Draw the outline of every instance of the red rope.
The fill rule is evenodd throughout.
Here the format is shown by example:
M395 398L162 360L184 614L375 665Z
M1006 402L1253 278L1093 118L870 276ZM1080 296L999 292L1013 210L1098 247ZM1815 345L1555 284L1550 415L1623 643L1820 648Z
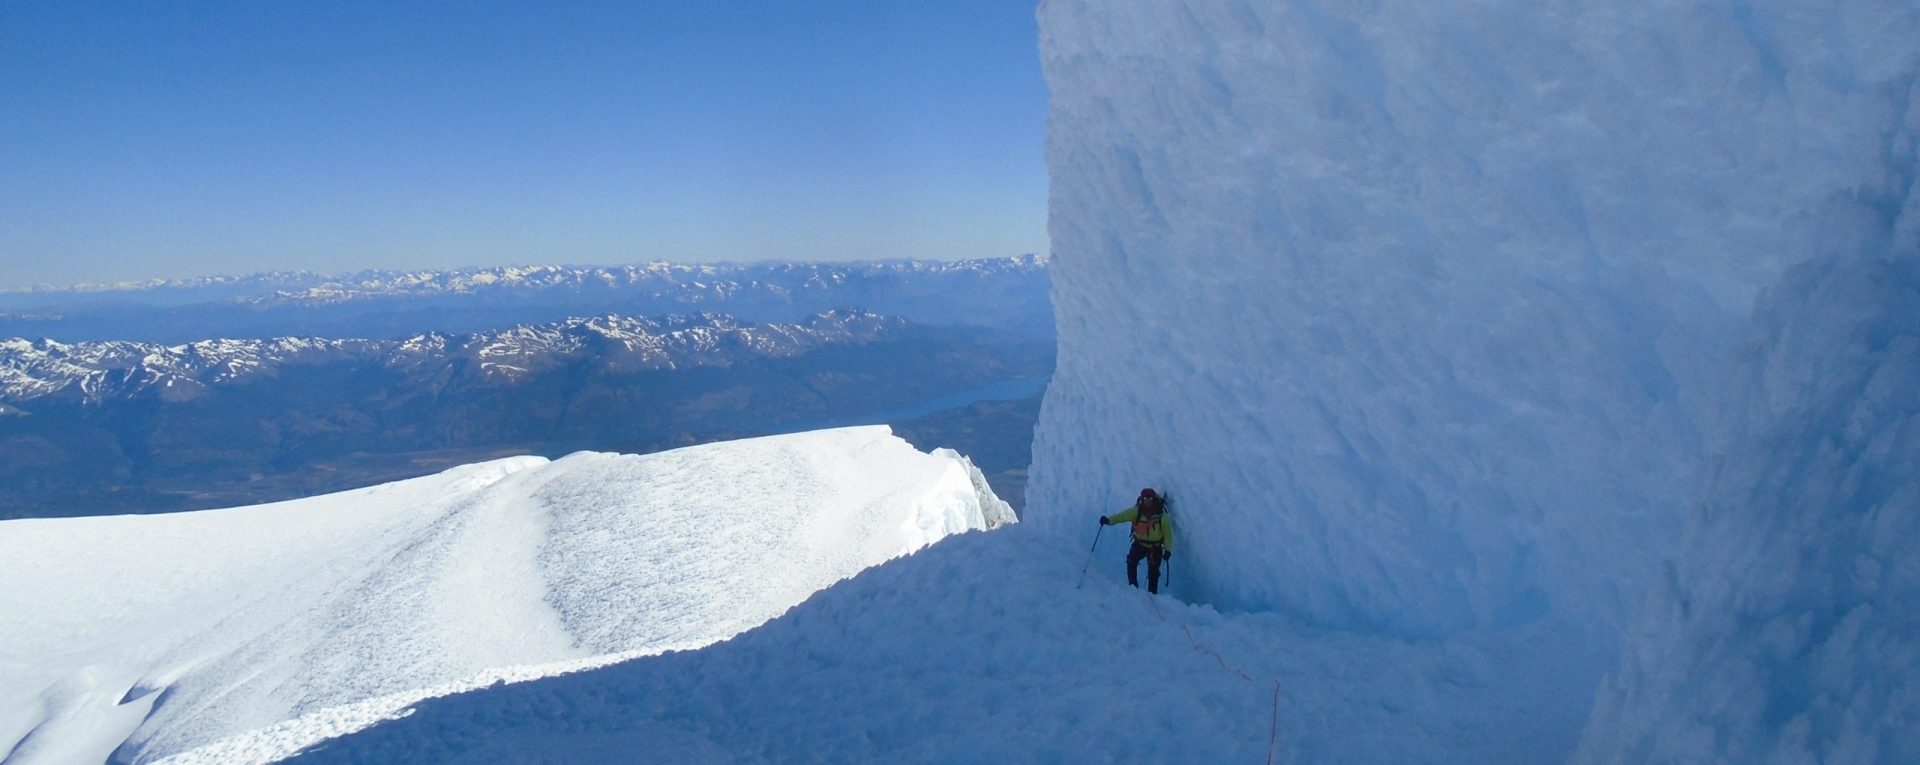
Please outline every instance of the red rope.
M1246 673L1227 664L1222 655L1200 644L1186 624L1177 625L1182 629L1193 648L1197 651L1213 657L1223 670L1236 675L1249 682L1253 682L1252 677ZM1165 617L1158 607L1156 598L1150 594L1148 598L1156 615L1162 622L1171 625L1175 624Z
M1280 698L1280 685L1277 679L1273 683L1274 690L1269 742L1266 764L1272 765L1274 759L1275 743L1277 738L1278 716L1278 706Z
M1213 657L1223 670L1239 677L1248 682L1253 682L1253 678L1245 672L1231 666L1226 661L1223 655L1204 646L1196 639L1188 625L1178 624L1196 651ZM1275 745L1277 741L1278 721L1278 707L1280 699L1280 684L1276 678L1273 682L1273 698L1270 722L1269 742L1266 763L1270 765L1274 762ZM1157 599L1153 594L1146 594L1156 616L1165 624L1174 625L1158 608Z

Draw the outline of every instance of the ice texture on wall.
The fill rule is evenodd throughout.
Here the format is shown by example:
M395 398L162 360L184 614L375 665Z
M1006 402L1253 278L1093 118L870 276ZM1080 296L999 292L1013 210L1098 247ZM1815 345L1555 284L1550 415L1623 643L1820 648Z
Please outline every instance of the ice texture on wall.
M1554 617L1616 635L1674 547L1711 442L1718 377L1760 290L1809 257L1881 257L1920 236L1913 191L1916 11L1910 1L1633 3L1565 2L1410 3L1210 0L1129 3L1047 0L1040 7L1042 59L1052 95L1048 151L1059 360L1036 439L1028 521L1085 545L1094 520L1149 484L1172 490L1182 537L1180 595L1230 609L1284 611L1327 626L1427 638Z
M1622 668L1602 690L1577 762L1920 762L1920 640L1920 474L1920 257L1894 259L1829 260L1797 267L1763 300L1725 406L1727 438L1681 554L1668 566L1633 631Z

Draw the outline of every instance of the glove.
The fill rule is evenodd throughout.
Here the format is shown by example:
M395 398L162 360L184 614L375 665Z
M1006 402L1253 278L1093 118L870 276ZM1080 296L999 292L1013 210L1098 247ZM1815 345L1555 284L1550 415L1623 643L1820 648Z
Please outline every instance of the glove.
M1103 515L1099 517L1099 522L1102 526L1111 525L1111 522L1108 517Z
M1172 556L1172 551L1169 549L1165 549L1162 554L1162 559L1165 561L1170 561Z

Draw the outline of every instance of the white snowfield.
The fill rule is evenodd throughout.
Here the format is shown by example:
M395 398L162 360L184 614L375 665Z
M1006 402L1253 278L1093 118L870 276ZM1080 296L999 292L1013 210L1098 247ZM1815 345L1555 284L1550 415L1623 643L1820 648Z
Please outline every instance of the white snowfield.
M553 462L535 457L503 459L393 484L270 505L165 515L0 522L0 759L10 765L122 762L260 762L391 716L423 697L603 664L614 659L703 646L759 625L834 582L955 533L1010 523L1014 517L967 461L952 452L920 453L880 425L721 443L644 456L580 453Z

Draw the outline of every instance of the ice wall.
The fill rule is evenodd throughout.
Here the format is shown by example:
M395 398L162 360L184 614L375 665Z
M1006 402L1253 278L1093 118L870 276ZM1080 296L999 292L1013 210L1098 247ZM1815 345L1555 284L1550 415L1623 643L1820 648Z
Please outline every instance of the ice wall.
M1764 300L1735 378L1728 384L1727 442L1683 552L1668 567L1637 624L1621 670L1602 688L1578 763L1710 762L1920 762L1920 652L1920 482L1920 257L1894 260L1830 260L1798 267Z
M1095 518L1147 484L1172 489L1183 534L1181 594L1232 609L1285 611L1328 626L1428 637L1553 617L1615 635L1673 547L1712 436L1718 375L1758 292L1808 257L1881 257L1916 238L1913 194L1914 4L1877 0L1625 4L1555 0L1461 3L1194 0L1132 3L1045 0L1040 9L1043 66L1052 92L1048 153L1059 360L1036 439L1028 521L1085 545Z

